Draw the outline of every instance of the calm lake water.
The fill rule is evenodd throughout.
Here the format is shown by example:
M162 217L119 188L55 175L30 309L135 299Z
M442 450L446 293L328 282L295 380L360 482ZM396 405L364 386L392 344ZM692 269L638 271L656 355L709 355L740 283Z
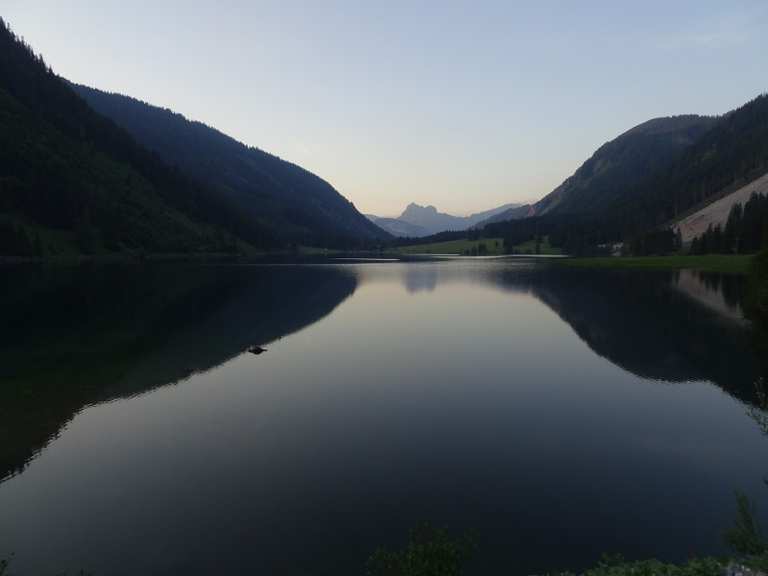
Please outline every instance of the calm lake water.
M366 559L377 547L403 545L411 528L424 519L458 533L474 530L479 547L472 574L523 574L590 565L605 552L678 560L694 555L724 553L722 533L734 517L734 489L760 498L760 513L768 513L768 493L761 479L768 473L768 442L747 412L755 400L754 383L765 370L741 311L743 279L687 272L583 271L510 260L459 259L426 263L350 262L313 265L114 267L3 270L0 298L4 328L0 341L0 557L12 553L15 574L50 574L84 569L97 575L192 574L362 575ZM261 356L246 352L254 344L268 348Z

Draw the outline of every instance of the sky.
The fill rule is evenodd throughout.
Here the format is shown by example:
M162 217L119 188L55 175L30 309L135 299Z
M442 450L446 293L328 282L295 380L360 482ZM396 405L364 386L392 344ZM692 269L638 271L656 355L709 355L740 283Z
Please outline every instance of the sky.
M529 1L499 0L474 1L212 0L0 0L0 14L59 74L75 82L139 98L209 124L247 144L295 162L329 181L363 212L387 216L399 214L408 203L433 204L443 211L464 215L505 203L537 200L562 182L603 143L649 118L679 114L722 114L768 90L768 2L762 0Z

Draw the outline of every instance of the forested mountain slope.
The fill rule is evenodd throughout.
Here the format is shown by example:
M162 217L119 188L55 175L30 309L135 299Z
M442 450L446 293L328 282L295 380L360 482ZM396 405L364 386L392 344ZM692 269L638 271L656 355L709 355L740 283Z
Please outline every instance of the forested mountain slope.
M666 166L681 153L700 139L716 122L715 118L690 115L652 119L635 127L600 147L575 173L549 194L533 205L528 215L514 210L497 215L485 223L516 219L525 216L553 214L574 214L594 216L599 215L616 203L629 200L635 190L634 184L648 175Z
M218 195L190 180L135 143L130 135L94 111L0 20L0 254L29 256L62 253L84 253L124 251L151 252L232 251L240 249L236 237L258 247L273 247L276 241L257 223L246 220Z
M629 200L635 190L632 184L665 167L682 152L694 144L717 123L715 118L690 115L654 119L637 126L601 147L576 172L559 187L535 205L535 213L543 215L549 213L566 214L570 213L599 214L615 203Z
M386 238L390 235L370 221L327 182L300 167L258 149L247 146L220 132L201 123L187 120L184 116L122 95L110 94L82 86L72 86L97 112L110 118L134 136L140 143L156 153L166 162L177 167L197 181L212 188L235 205L243 215L270 230L272 234L291 243L348 247Z
M480 229L489 224L517 220L530 217L535 215L535 207L531 204L526 204L513 208L511 208L492 216L476 225L476 228Z
M616 242L642 247L640 253L655 252L661 244L670 248L673 234L667 230L671 224L768 173L768 96L762 95L743 106L716 119L688 116L651 121L636 128L603 147L568 180L559 188L535 205L536 216L515 221L488 224L486 234L505 237L509 243L518 243L536 235L548 235L552 243L571 253L585 253L598 246Z
M721 117L711 129L667 166L651 174L645 179L636 183L633 188L633 201L624 204L618 203L611 207L617 218L630 221L635 228L645 228L667 224L747 184L768 172L768 95L761 95L743 106Z

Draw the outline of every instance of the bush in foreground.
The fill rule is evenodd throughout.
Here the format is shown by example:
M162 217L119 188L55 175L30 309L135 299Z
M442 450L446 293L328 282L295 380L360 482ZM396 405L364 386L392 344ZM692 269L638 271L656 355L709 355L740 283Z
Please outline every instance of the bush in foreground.
M474 550L472 539L467 535L457 538L452 537L445 529L435 528L427 523L423 523L411 532L409 542L403 550L391 551L383 548L376 551L368 561L367 576L459 576L464 573L464 567L471 557Z

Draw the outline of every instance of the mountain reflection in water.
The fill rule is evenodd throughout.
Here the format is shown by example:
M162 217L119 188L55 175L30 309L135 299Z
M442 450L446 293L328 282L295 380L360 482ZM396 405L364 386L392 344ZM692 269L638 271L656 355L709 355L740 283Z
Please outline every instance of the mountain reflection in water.
M604 551L676 559L678 554L721 552L723 527L731 520L733 490L761 491L763 438L745 411L754 400L754 382L765 370L749 323L741 318L744 279L682 272L591 271L505 260L459 259L419 263L325 263L316 265L88 267L73 269L18 268L0 287L0 311L7 327L0 339L0 543L13 553L18 573L52 573L83 568L96 573L221 573L360 574L367 556L379 545L395 544L421 519L479 532L480 552L473 574L498 574L513 548L520 571L540 573L592 564ZM248 353L255 346L269 349L265 355ZM551 558L552 541L558 541L558 556Z
M212 266L87 266L78 268L18 268L0 290L1 313L6 329L0 333L0 375L6 383L0 390L0 478L19 470L83 406L138 394L179 381L222 364L250 347L275 341L321 319L356 290L357 281L353 273L336 268L275 266L262 267Z

